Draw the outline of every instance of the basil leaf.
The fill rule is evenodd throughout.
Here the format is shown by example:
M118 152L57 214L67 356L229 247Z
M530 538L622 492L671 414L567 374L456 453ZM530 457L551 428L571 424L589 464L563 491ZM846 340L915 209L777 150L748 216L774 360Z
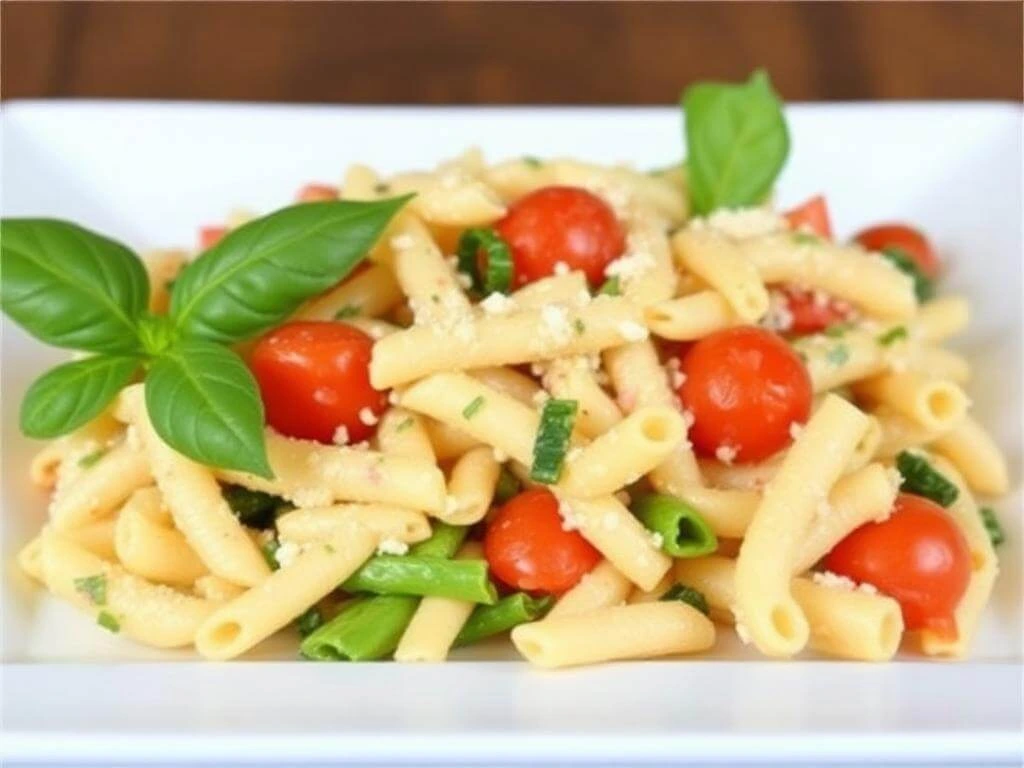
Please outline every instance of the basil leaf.
M789 135L780 102L765 71L757 70L745 84L699 83L688 88L682 98L685 120L689 190L694 210L699 214L706 214L717 208L746 206L759 203L766 198L785 162L789 149Z
M228 233L220 242L182 270L175 282L170 312L178 329L188 335L224 343L246 339L283 322L303 301L335 284L351 271L380 236L391 218L411 196L378 201L333 201L309 203L289 207L250 222Z
M262 402L253 376L238 356L222 346L202 340L184 339L172 346L163 356L156 358L148 374L145 387L146 407L155 430L167 444L183 455L206 465L249 472L265 477L273 477L266 455L263 426L264 422Z
M141 364L137 358L100 355L61 365L49 371L31 385L22 401L20 415L21 429L29 437L46 439L65 434L88 422L104 410L124 386L128 384Z
M0 307L16 322L41 341L56 346L105 353L135 353L141 348L135 328L137 319L147 306L149 295L148 277L139 259L125 246L69 222L49 219L4 219L0 224L3 279L0 283Z

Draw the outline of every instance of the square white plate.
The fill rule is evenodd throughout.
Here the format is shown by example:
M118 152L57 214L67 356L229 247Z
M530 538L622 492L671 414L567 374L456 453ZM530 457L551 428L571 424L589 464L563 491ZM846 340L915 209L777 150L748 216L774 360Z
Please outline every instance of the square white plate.
M40 526L46 499L28 485L26 468L34 447L17 433L17 405L30 379L61 357L4 322L2 354L3 720L3 757L19 760L286 762L341 760L353 763L512 764L739 762L921 761L1017 762L1021 753L1021 160L1022 112L1018 105L980 104L791 106L793 152L777 196L784 206L825 190L841 236L868 222L897 218L917 222L931 234L950 266L947 288L972 297L973 329L960 343L977 365L971 391L979 418L993 428L1013 467L1015 493L999 505L1010 540L1001 550L1002 575L970 663L951 664L904 657L888 666L821 661L768 662L730 644L710 660L624 664L543 674L485 648L448 665L432 666L315 664L295 662L196 663L190 654L160 655L102 634L72 610L40 597L8 565L14 552ZM21 102L3 107L2 215L48 215L74 219L138 248L192 244L198 224L217 222L235 206L265 210L284 204L306 180L336 181L348 163L360 161L386 171L431 166L473 144L493 159L522 154L564 155L657 168L681 157L680 117L674 109L459 109L292 107L195 104ZM289 660L295 644L286 642L260 655Z

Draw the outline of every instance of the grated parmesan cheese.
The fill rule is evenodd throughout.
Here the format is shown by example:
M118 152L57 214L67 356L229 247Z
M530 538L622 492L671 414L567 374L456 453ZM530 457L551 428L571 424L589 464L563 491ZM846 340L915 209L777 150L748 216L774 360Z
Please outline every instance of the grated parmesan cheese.
M655 532L651 532L650 537L651 544L656 548L660 550L664 542L663 536L659 533Z
M293 564L298 557L303 552L303 547L299 544L290 540L281 540L279 546L274 554L274 558L282 569Z
M360 422L367 426L372 426L378 423L378 416L368 407L364 407L359 411L358 416Z
M382 538L379 543L376 550L376 554L405 555L409 549L409 545L403 541L392 538Z
M772 211L758 207L750 208L720 209L703 219L696 219L689 225L695 229L710 228L733 239L745 239L778 233L787 229L786 220Z
M493 447L492 450L493 457L496 462L501 464L509 460L509 455L502 450L496 447Z
M555 263L553 270L555 276L563 276L568 274L571 270L569 266L565 261L559 261Z
M336 445L346 445L349 441L349 435L347 427L344 425L339 425L334 432L332 438L332 442Z
M569 319L569 312L564 306L549 304L542 307L541 314L543 325L543 332L558 344L565 344L571 339L572 329Z
M769 290L769 307L767 312L760 322L761 326L768 330L783 332L790 330L793 326L794 320L787 297L782 292L775 290Z
M568 531L577 530L580 526L580 520L575 514L568 502L563 499L558 499L558 511L562 521L561 530Z
M633 342L640 341L647 339L649 335L649 331L645 326L633 321L625 321L618 324L617 328L619 332L625 340Z
M632 281L640 277L657 266L656 260L651 254L643 252L624 255L608 264L605 270L605 277L617 277L624 282Z
M853 591L857 586L855 582L844 576L828 571L814 572L811 577L813 583L823 587L845 591Z
M804 426L798 422L795 421L790 424L788 432L792 440L796 440L800 437L804 430Z
M493 292L484 299L478 304L484 313L490 315L502 315L507 314L517 309L517 305L515 300L499 292Z
M732 465L736 457L738 452L736 448L727 444L723 444L718 447L715 452L716 458L721 462L727 465Z

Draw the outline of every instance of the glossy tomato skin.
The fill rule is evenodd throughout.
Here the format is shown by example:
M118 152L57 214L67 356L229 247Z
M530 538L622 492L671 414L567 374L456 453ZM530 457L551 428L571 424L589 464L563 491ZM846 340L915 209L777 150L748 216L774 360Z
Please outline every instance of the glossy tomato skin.
M788 223L793 230L808 230L819 236L828 240L832 239L832 229L827 204L823 196L819 195L811 198L801 205L783 214Z
M870 584L900 602L905 625L908 630L928 629L950 639L956 639L957 631L954 611L969 583L972 561L969 547L961 531L942 507L925 498L909 494L900 494L895 501L891 517L880 523L869 523L855 530L839 543L825 558L824 565L828 570L856 581Z
M513 259L515 283L520 286L554 274L558 263L562 262L572 270L583 270L591 286L598 286L604 282L606 266L623 254L625 246L624 232L611 208L597 196L581 188L554 186L539 189L516 201L495 228L510 247Z
M791 442L791 424L805 423L810 413L812 390L809 374L797 354L777 335L756 327L744 326L719 331L696 342L682 361L681 371L685 376L677 390L683 405L695 418L689 436L698 455L713 458L721 447L734 452L733 460L740 462L753 462L769 457Z
M387 393L374 390L369 381L369 366L373 341L368 335L350 325L328 322L294 322L276 328L259 340L252 351L249 365L256 378L265 407L268 424L283 435L331 444L339 427L345 427L350 443L356 443L371 438L376 427L360 418L360 412L368 408L375 420L387 407Z
M484 538L484 552L492 574L508 587L533 593L560 594L570 589L601 561L601 554L577 532L563 530L557 500L551 492L541 487L518 494L501 507L488 524Z
M913 259L924 275L933 279L939 277L941 270L941 263L932 245L921 231L906 224L893 223L876 225L862 231L855 236L854 240L870 251L880 251L886 248L896 248L901 250Z
M844 302L829 298L825 301L819 301L814 292L792 286L787 286L781 289L788 310L793 319L788 331L797 335L816 333L836 324L852 320L852 308Z

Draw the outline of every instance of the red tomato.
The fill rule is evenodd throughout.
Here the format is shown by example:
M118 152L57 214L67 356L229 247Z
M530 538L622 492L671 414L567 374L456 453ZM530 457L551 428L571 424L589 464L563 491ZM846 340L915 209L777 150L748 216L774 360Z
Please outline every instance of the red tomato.
M496 224L497 231L509 245L512 253L516 285L522 285L554 274L557 263L562 262L573 270L582 270L593 287L604 282L606 266L623 253L625 245L624 233L611 208L597 196L581 188L552 186L540 189L523 197L511 206L505 217Z
M792 316L792 322L789 331L795 334L817 333L834 324L849 321L852 317L852 309L847 303L829 298L822 302L817 298L816 293L792 286L787 286L782 289L788 311Z
M492 574L503 583L513 588L533 592L560 594L570 589L601 560L601 554L577 532L563 530L563 521L558 509L558 502L551 492L541 487L520 493L499 509L488 525L484 538L484 552Z
M964 536L942 507L920 496L901 494L896 499L891 516L885 522L865 524L840 541L826 557L824 563L828 570L856 581L868 583L900 602L906 629L911 630L927 629L954 640L957 634L954 610L967 588L971 572L971 554Z
M825 239L831 240L833 236L827 205L824 197L819 195L811 198L801 205L785 213L784 216L793 230L806 229Z
M335 200L339 198L339 193L336 187L328 185L314 183L310 183L302 187L299 191L296 198L300 202L311 202Z
M900 249L913 259L924 275L934 279L941 274L941 264L936 253L927 238L919 230L904 224L893 223L877 225L864 230L857 234L854 240L869 250L878 251L890 247Z
M741 462L757 461L775 453L791 442L790 428L794 422L805 423L810 413L812 390L810 378L804 365L794 351L777 335L755 327L746 326L722 330L700 340L691 348L682 362L681 371L685 376L678 390L683 406L692 413L695 422L688 433L697 453L705 457L715 457L720 448L736 453L731 458Z
M276 328L260 339L253 349L249 364L257 380L265 407L268 424L286 436L332 443L339 426L346 428L349 442L355 443L368 439L374 434L376 418L387 408L387 394L374 389L369 382L369 366L373 341L366 333L346 324L326 322L295 322Z
M200 228L199 235L200 249L205 251L217 244L227 233L228 229L222 226L206 226Z

